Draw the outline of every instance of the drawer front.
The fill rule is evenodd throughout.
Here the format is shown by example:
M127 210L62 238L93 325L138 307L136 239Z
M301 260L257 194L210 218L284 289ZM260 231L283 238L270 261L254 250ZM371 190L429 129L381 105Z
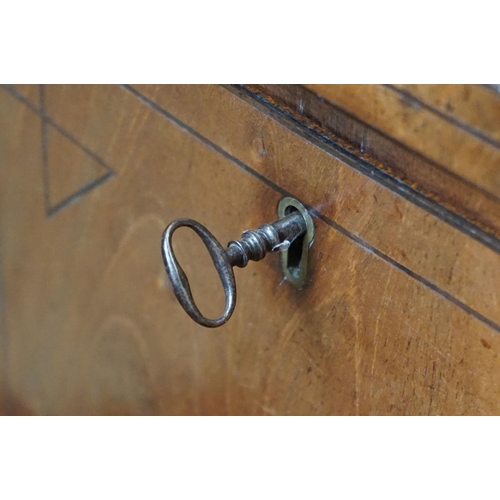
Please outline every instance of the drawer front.
M319 138L242 87L202 86L26 86L2 88L0 95L0 156L2 311L2 406L6 414L500 414L498 286L500 282L499 252L433 211L362 170L360 160L349 150ZM224 243L239 236L242 231L276 219L276 204L283 195L292 195L313 209L316 232L307 287L298 291L283 281L277 254L237 271L238 305L229 323L212 331L195 324L179 306L164 271L159 242L166 224L183 216L202 222ZM175 237L175 247L203 313L214 316L222 311L224 298L217 275L205 248L191 232L182 229Z

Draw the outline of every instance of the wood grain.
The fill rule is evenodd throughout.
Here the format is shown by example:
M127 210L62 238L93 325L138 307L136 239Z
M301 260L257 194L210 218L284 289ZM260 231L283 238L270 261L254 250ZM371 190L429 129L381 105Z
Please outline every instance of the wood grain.
M53 127L47 125L45 136L47 150L46 165L47 176L50 184L48 195L49 210L53 210L77 194L87 186L91 185L108 174L110 170L104 165L88 154L77 144Z
M312 282L300 292L281 282L277 255L237 271L238 305L231 322L216 331L196 326L181 309L166 282L159 249L162 228L173 219L187 215L205 224L222 243L261 223L273 220L282 188L293 188L311 204L331 190L337 208L316 208L334 215L335 221L365 227L372 221L395 248L410 236L409 221L421 213L371 181L225 90L217 87L141 88L185 120L194 130L166 118L125 89L103 86L84 89L46 88L48 115L118 173L48 218L45 213L41 164L42 148L40 117L8 92L0 92L1 156L5 168L0 169L2 264L6 300L6 331L8 335L6 407L9 413L65 414L500 414L499 335L493 329L340 230L323 220L316 220L316 239L311 256ZM218 281L199 242L187 231L174 242L205 312L214 312L222 299ZM445 241L460 253L485 246L468 247L461 232L443 233L444 229L424 214L414 225L430 235L412 255L431 253L430 237L440 235L441 251L447 255ZM453 265L480 297L482 285L460 254ZM392 236L382 231L389 219L376 219L387 211L372 203L374 193L391 206ZM79 97L80 115L74 102L64 104L68 96ZM334 179L322 187L321 170ZM310 170L309 186L303 181L303 166ZM270 174L271 182L258 177L259 171ZM242 160L256 168L256 174L244 167ZM88 112L90 94L94 111Z
M332 102L419 152L426 157L434 161L496 197L500 197L500 149L459 127L425 107L385 86L379 85L315 85L307 85L307 87Z
M21 95L25 99L35 107L40 109L40 90L39 85L27 84L16 84L10 85L8 87Z
M500 142L500 94L485 86L460 84L433 85L425 84L400 84L393 86L399 89L405 91L459 124L463 124L473 133L493 142Z
M254 96L300 124L305 129L312 131L319 137L353 154L371 167L380 182L405 196L415 203L419 197L426 203L436 205L436 212L446 213L450 223L463 226L469 233L493 248L499 248L500 234L500 200L462 178L453 172L406 146L389 135L365 123L340 107L327 101L321 96L301 85L261 85L245 85L244 88ZM487 89L494 98L498 98L491 89Z
M192 128L255 171L313 207L331 221L346 229L354 238L361 238L368 248L375 248L394 262L417 274L497 324L500 319L498 291L500 280L500 258L498 254L351 168L341 160L349 161L332 150L325 151L221 88L204 86L139 86L141 91ZM217 109L217 120L213 117Z

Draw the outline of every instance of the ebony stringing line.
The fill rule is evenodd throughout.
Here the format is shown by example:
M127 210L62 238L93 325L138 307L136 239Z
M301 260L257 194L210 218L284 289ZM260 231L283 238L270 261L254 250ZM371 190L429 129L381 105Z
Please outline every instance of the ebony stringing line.
M306 204L311 214L342 234L369 252L375 255L417 281L437 294L452 303L460 309L494 330L500 333L500 326L465 304L436 285L391 258L335 222ZM128 85L121 86L129 91L151 108L156 111L199 140L211 149L217 152L237 166L283 196L293 196L293 195L251 168L188 126L132 87ZM64 203L71 203L80 197L93 187L115 174L110 167L99 160L110 171L108 175L91 182L91 186L85 186L69 198L72 198ZM96 155L83 146L70 134L55 123L45 115L45 121L49 123L71 140L85 152L97 159ZM40 110L16 90L6 85L1 85L14 96L26 104L31 110L41 116ZM60 205L56 207L59 212L64 206L62 201ZM321 138L322 143L326 142L325 138ZM280 110L280 114L285 114Z
M83 145L71 134L54 122L45 112L45 89L43 84L39 86L39 95L40 103L38 107L30 101L23 95L14 88L8 85L2 85L3 88L9 92L16 98L24 103L35 113L41 118L42 142L42 174L44 193L45 212L47 217L51 217L55 215L65 208L77 201L90 191L115 175L115 171L93 152ZM107 170L103 175L85 184L73 193L52 207L50 200L50 184L48 162L48 139L47 130L48 126L51 126L73 143L85 153Z
M406 90L401 89L389 84L385 84L384 86L395 93L400 95L406 100L413 103L417 106L425 109L436 115L456 127L478 139L490 145L496 149L500 149L500 142L486 134L481 130L453 116L449 115L442 111L414 96Z
M472 181L461 176L444 165L439 163L435 160L428 157L420 151L415 149L374 125L364 122L356 116L347 110L340 107L336 104L330 101L324 100L325 104L337 113L341 113L360 126L369 129L389 141L398 145L398 147L407 152L411 153L412 156L417 157L436 168L457 179L461 182L481 192L483 195L496 201L500 201L500 197L486 190L484 187L477 185ZM292 115L289 116L294 120L314 133L318 133L301 122ZM318 95L308 89L303 90L314 98L318 98ZM327 142L336 142L328 136L324 136ZM261 98L265 100L272 106L274 106L264 97ZM393 177L395 181L404 182L399 179ZM464 216L456 214L458 217L462 217L466 220ZM360 148L353 144L356 149ZM241 87L236 85L233 87ZM423 196L428 197L424 194Z
M262 95L254 93L241 85L222 86L223 87L256 108L323 150L339 159L351 167L416 205L489 248L500 254L500 240L493 234L481 228L464 217L454 212L411 187L401 180L381 170L364 159L349 151L328 137L309 127L294 116L271 103ZM498 199L490 193L478 188L491 198ZM443 167L436 163L437 167L447 170ZM468 183L476 188L474 184Z
M50 184L48 164L48 148L47 125L45 110L45 93L44 84L39 84L39 103L40 109L34 111L39 115L41 119L42 155L42 177L44 196L45 214L48 218L50 211Z
M404 273L443 298L450 302L467 314L473 317L492 329L500 333L500 326L480 313L476 311L436 285L393 259L349 231L331 219L320 213L308 205L304 204L313 216L339 232L370 253L373 254ZM171 114L163 108L130 85L121 85L121 87L129 91L146 105L197 139L205 145L225 158L275 191L284 196L294 196L241 161L224 150L220 147Z

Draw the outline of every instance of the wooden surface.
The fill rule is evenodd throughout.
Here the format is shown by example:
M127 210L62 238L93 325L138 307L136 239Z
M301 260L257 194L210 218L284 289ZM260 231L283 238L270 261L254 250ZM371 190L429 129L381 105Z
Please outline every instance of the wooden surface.
M498 294L500 254L357 170L349 157L320 144L234 88L211 86L46 86L42 95L34 88L0 91L0 198L2 297L2 394L4 414L500 414L500 315ZM165 277L159 243L164 226L173 219L186 216L201 221L223 242L276 217L276 201L288 192L315 209L316 238L311 255L311 278L308 287L299 292L282 282L277 255L237 271L238 302L234 317L222 328L210 331L194 324L178 305ZM222 307L220 284L201 244L187 231L176 236L176 246L204 312L215 315Z
M399 84L393 86L409 96L419 100L437 114L455 126L464 128L484 141L497 145L500 140L500 93L484 85L441 85L409 84L403 85Z
M394 137L434 161L496 197L500 197L500 143L490 134L471 127L464 127L448 119L456 106L449 101L450 111L437 113L434 108L427 107L426 102L413 98L411 87L403 93L396 87L377 85L308 85L309 88L322 95L325 99L338 103L359 118ZM489 90L484 90L492 96L489 102L484 101L484 112L488 123L497 123L500 115L499 95ZM437 100L439 96L427 88L427 92ZM464 95L462 100L457 99L461 104L469 97ZM496 103L496 107L489 105L490 102Z
M456 227L462 227L486 244L500 251L500 199L462 177L448 167L431 159L427 149L441 149L442 134L458 132L488 142L491 147L498 118L499 93L490 88L476 85L456 85L382 86L389 98L370 101L371 96L380 86L366 86L367 92L363 97L366 108L358 117L354 111L359 104L356 91L364 91L354 86L333 86L329 100L318 94L319 87L311 86L312 91L301 85L250 85L245 87L257 98L292 118L319 138L353 155L383 184L427 208ZM386 108L398 118L390 126L398 122L404 131L410 130L413 122L421 119L421 111L432 117L431 124L425 122L421 132L413 130L410 137L419 146L413 147L403 142L399 136L388 127L379 126L387 114ZM462 154L461 146L446 155L447 163ZM474 160L469 168L481 174L483 165ZM368 123L364 122L369 111L373 119ZM343 94L338 103L333 93ZM325 86L323 91L328 92L329 86Z

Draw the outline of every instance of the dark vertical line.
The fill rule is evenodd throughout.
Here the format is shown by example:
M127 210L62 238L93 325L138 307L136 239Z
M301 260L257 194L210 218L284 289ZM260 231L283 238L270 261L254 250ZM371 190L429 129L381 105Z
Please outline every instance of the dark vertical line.
M19 100L20 100L26 104L29 108L38 114L40 114L39 103L37 105L28 100L25 96L11 85L5 84L0 84L0 88L4 89L12 95Z
M47 217L51 217L67 206L79 199L93 188L101 184L115 175L114 170L92 151L79 142L75 137L52 120L45 111L45 90L44 85L39 85L39 93L40 107L37 108L15 89L7 85L0 85L0 88L3 88L29 107L41 119L42 143L42 178L44 195L45 211ZM106 169L106 173L100 177L91 181L83 186L70 196L53 206L50 199L50 184L48 160L48 131L50 126L73 143L96 162Z
M50 191L48 161L48 146L47 123L45 109L45 93L44 84L39 84L40 104L41 125L42 143L42 173L44 197L45 211L46 216L48 216L50 212Z

